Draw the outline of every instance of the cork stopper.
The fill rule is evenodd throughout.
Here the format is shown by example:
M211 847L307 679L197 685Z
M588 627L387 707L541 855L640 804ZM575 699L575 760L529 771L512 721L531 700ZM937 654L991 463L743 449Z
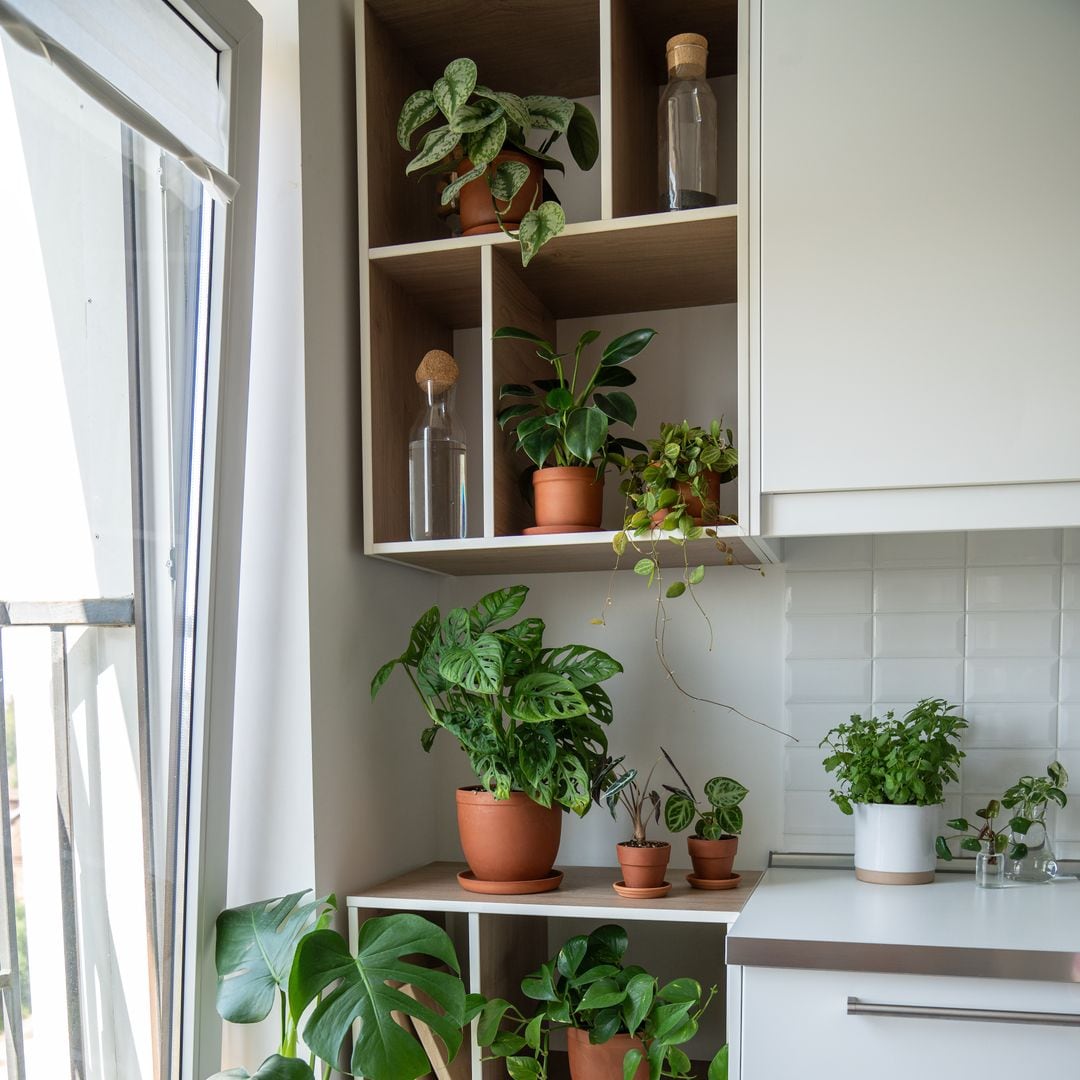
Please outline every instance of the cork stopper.
M434 393L443 393L456 383L459 375L459 367L453 357L444 350L434 349L426 352L416 371L415 378L418 385L422 387L431 382Z
M701 35L692 33L671 36L666 45L667 70L669 75L677 71L682 77L703 78L706 72L708 49L707 39Z

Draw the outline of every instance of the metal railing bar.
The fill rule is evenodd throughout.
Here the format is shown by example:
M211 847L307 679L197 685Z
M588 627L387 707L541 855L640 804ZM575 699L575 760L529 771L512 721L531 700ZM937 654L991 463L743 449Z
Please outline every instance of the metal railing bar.
M132 598L96 598L71 601L0 601L0 626L24 627L95 626L124 627L134 625L134 603Z

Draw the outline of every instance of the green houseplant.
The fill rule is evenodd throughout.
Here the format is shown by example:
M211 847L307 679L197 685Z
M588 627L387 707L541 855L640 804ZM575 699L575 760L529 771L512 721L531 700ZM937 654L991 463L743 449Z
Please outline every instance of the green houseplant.
M647 348L657 331L647 328L636 329L609 341L588 377L582 367L583 352L601 336L597 330L583 332L574 349L572 367L568 354L559 353L552 343L527 330L505 325L494 332L495 341L526 341L553 370L554 378L537 380L532 385L508 384L501 387L500 398L508 402L496 416L504 431L513 423L513 443L537 466L532 475L537 525L527 532L585 531L601 527L604 469L611 460L622 464L626 450L642 447L641 443L611 434L611 424L621 422L633 428L638 413L633 399L622 389L635 383L635 376L624 365Z
M1012 844L1005 876L1014 880L1034 882L1050 881L1057 873L1057 866L1047 830L1046 815L1050 802L1064 808L1068 801L1064 789L1069 779L1066 769L1060 762L1054 761L1047 768L1045 777L1022 776L1002 796L1001 803L1007 809L1015 812L1009 822Z
M738 881L738 876L731 873L738 846L738 837L743 827L743 814L740 804L749 792L745 786L730 777L718 776L712 778L704 784L705 808L701 806L691 787L665 749L664 755L681 782L682 788L664 784L669 794L664 806L664 821L670 832L684 832L693 822L695 835L688 838L688 849L695 870L689 882L696 888L719 888Z
M544 623L536 617L505 625L519 612L529 589L519 584L486 595L470 608L456 608L443 617L437 607L430 608L414 625L405 651L379 668L370 685L373 699L398 666L412 683L431 723L421 734L421 746L429 751L440 729L455 737L468 757L480 785L457 792L459 830L466 857L475 878L491 882L539 882L550 878L561 832L561 808L583 815L591 805L592 779L607 754L605 727L612 719L611 701L601 684L623 669L619 663L602 651L582 645L543 646Z
M252 1075L250 1080L316 1080L316 1068L320 1063L323 1080L328 1079L355 1022L359 1021L361 1037L355 1040L350 1067L353 1074L377 1080L413 1080L430 1072L430 1061L412 1032L392 1021L391 1012L404 1013L430 1026L452 1058L461 1046L463 1028L479 1011L484 999L465 993L453 944L443 930L420 916L406 913L370 919L362 926L355 955L340 934L327 927L335 905L334 897L307 901L305 891L285 896L225 910L218 917L216 930L217 1008L223 1019L235 1023L259 1023L278 1004L281 1020L281 1045ZM426 1007L398 989L396 984L408 984L422 990L434 1007ZM212 1080L247 1080L249 1073L240 1067L219 1072ZM298 1056L298 1035L303 1021L303 1041L310 1049L306 1056ZM417 964L420 955L449 970Z
M442 192L441 201L445 207L458 198L465 236L501 229L519 241L523 265L527 265L544 244L565 228L565 213L543 176L544 169L564 171L564 164L548 153L564 134L576 165L587 171L595 164L600 147L595 119L585 106L561 97L547 95L521 96L477 84L477 65L466 57L452 60L431 89L418 90L404 102L397 125L397 139L404 150L411 150L413 135L434 119L438 125L427 130L416 155L406 167L406 175L422 171L454 174ZM546 133L539 147L528 146L530 135L537 131Z
M889 710L884 720L853 715L847 723L835 726L820 743L830 751L823 764L826 771L835 774L837 786L830 791L830 797L843 813L855 816L855 874L862 880L881 883L912 884L934 880L934 841L946 784L958 780L957 768L964 754L957 744L968 723L943 699L922 699L900 720Z
M550 1070L550 1034L566 1028L572 1080L657 1080L661 1076L678 1078L691 1076L691 1061L681 1047L697 1033L701 1016L716 993L715 986L705 993L695 980L683 977L664 984L642 967L623 963L628 944L627 932L621 926L605 925L588 934L569 938L555 957L521 982L522 993L539 1007L530 1018L505 999L492 999L484 1005L477 1028L479 1045L490 1048L491 1057L505 1059L508 1074L515 1080L547 1080ZM708 1080L727 1080L727 1047L716 1054L708 1070Z
M960 849L976 854L976 884L982 887L999 887L1004 884L1005 854L1010 848L1009 840L1005 832L996 828L995 823L1002 810L1001 801L992 798L986 806L974 811L983 824L971 823L965 818L950 819L945 826L955 831L953 836L938 835L935 844L936 855L944 861L951 861L954 857L950 846L951 842L958 840ZM1019 858L1024 853L1019 845L1013 844L1009 858Z

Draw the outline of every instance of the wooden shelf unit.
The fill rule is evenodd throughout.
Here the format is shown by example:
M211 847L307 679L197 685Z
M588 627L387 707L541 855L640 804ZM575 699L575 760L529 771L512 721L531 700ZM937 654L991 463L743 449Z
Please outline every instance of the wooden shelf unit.
M606 923L677 923L698 926L700 971L682 973L725 987L724 945L726 928L736 921L762 875L755 871L743 871L739 888L718 892L694 890L685 882L686 871L673 869L668 873L673 886L667 898L651 901L622 899L610 887L619 874L615 867L561 867L566 877L558 891L528 896L489 896L467 892L457 884L456 874L465 864L435 862L346 899L351 949L355 951L361 924L368 918L400 911L420 912L445 926L456 942L469 991L527 1004L520 1000L519 980L551 956L555 948L548 934L550 919L575 919ZM501 1062L483 1062L472 1034L460 1053L471 1055L471 1080L495 1080L506 1075ZM553 935L559 942L566 934L581 932L577 927ZM722 1009L723 993L712 1008ZM631 958L633 954L633 931L631 927Z
M735 390L698 395L703 415L686 417L702 424L723 413L745 451L751 445L746 302L745 186L740 165L735 203L701 210L658 213L655 208L656 106L663 79L664 44L670 34L693 28L710 36L710 75L739 73L738 122L725 152L744 162L746 0L670 0L661 6L644 0L561 0L541 6L528 0L503 0L495 25L459 0L367 0L357 24L358 100L365 552L445 574L601 569L611 565L610 532L537 538L519 535L533 518L519 487L523 462L494 421L500 384L551 375L525 343L492 342L491 333L502 324L521 325L554 339L563 320L737 304L730 341L702 343L699 363L718 365ZM523 270L516 241L501 234L451 238L437 215L435 189L403 175L408 156L395 141L396 114L408 93L433 81L450 58L473 56L486 83L515 90L601 96L600 220L572 223ZM412 377L421 356L430 347L454 351L454 332L479 330L479 342L458 393L473 409L467 426L469 459L481 461L470 477L470 536L462 541L409 542L407 434L421 402ZM754 517L745 463L738 485L737 525L725 530L736 543L740 562L774 561L773 551L750 537ZM684 417L651 414L649 401L639 400L638 439L652 438L660 421ZM701 543L695 562L723 562L713 545ZM498 27L506 27L517 44L508 50ZM610 506L604 524L618 526ZM647 322L628 322L613 334Z

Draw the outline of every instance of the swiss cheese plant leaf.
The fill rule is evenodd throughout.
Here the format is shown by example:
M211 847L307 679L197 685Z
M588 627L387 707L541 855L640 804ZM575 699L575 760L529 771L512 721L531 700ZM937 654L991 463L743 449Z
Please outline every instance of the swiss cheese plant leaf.
M568 99L549 95L533 95L523 98L523 104L528 113L531 127L566 132L574 115L574 103Z
M529 167L520 161L502 161L488 175L488 185L494 199L506 203L510 203L528 180L529 174Z
M486 165L481 164L475 166L470 170L460 175L452 182L446 185L441 194L440 199L441 205L446 206L450 205L457 197L464 186L483 175Z
M545 627L542 620L533 617L525 619L514 625L495 632L504 645L503 667L504 671L504 678L524 674L531 666L540 650Z
M242 1068L229 1069L215 1074L209 1080L316 1080L314 1072L305 1060L294 1058L288 1058L275 1054L265 1060L254 1075Z
M549 672L535 672L523 676L514 683L506 704L506 712L517 721L527 723L540 723L582 715L587 711L587 705L577 688L566 678Z
M592 647L581 645L566 645L543 650L537 659L537 670L555 673L567 679L579 690L596 683L604 681L623 671L622 665L607 654Z
M567 449L577 458L586 464L590 464L604 442L608 431L608 417L596 406L588 406L575 409L567 415L564 437Z
M442 76L436 82L433 89L434 100L449 122L455 114L465 103L475 88L477 72L475 63L469 58L459 58L450 62L446 67Z
M530 209L523 217L518 230L523 266L527 266L543 245L563 231L566 221L564 211L558 203L550 200L542 203L534 209Z
M571 119L566 132L567 142L576 164L584 171L588 171L595 165L599 152L599 138L595 120L590 110L580 103L575 102Z
M736 806L745 798L748 792L746 787L737 781L729 777L714 777L705 784L704 791L705 796L712 805L717 808L724 808Z
M411 136L420 127L434 117L439 110L431 90L419 90L408 98L402 108L397 124L397 138L403 149L409 150L411 146Z
M557 754L557 747L554 735L548 725L537 724L524 726L517 735L519 747L519 767L526 780L537 790L550 786L550 770Z
M695 804L684 793L672 793L668 798L664 807L664 823L670 832L677 833L687 829L694 819L696 812Z
M615 339L606 346L602 355L601 364L605 367L621 365L639 354L651 341L657 332L648 328L641 328L630 332Z
M501 643L493 634L482 633L466 645L452 648L444 653L439 665L439 673L448 682L474 694L495 694L501 692L503 676Z
M351 1070L355 1075L390 1080L415 1080L431 1071L427 1055L413 1033L393 1020L392 1012L401 1012L427 1025L443 1043L451 1059L461 1045L466 997L453 944L446 932L418 914L400 913L367 920L361 927L355 957L339 934L325 929L307 936L299 949L290 989L301 1012L318 999L303 1030L304 1043L321 1059L334 1062L355 1021L360 1029L352 1047ZM407 959L420 954L447 966L450 972L422 966ZM434 1008L401 991L391 984L408 984L432 1001Z
M491 162L502 149L506 138L506 122L504 117L500 116L486 127L466 135L466 143L468 156L474 166L485 166Z
M409 646L400 661L412 665L417 664L424 653L438 634L441 616L438 606L433 606L424 613L414 625L410 633Z
M480 633L487 630L494 624L503 622L517 614L530 591L527 585L515 585L491 592L483 596L469 611L470 630L474 633Z
M315 925L329 897L301 903L308 890L225 910L217 917L215 956L217 975L216 1009L224 1020L234 1023L254 1023L266 1017L277 1000L278 992L286 990L298 943Z
M615 391L607 395L598 393L594 395L595 402L611 420L620 421L632 427L636 421L637 415L637 406L630 396L620 391Z
M427 167L443 160L457 145L460 137L447 126L430 130L425 137L417 154L405 169L407 175Z
M506 115L508 122L518 128L523 136L529 127L529 114L522 99L517 95L503 91L494 91L484 86L477 85L474 91L477 97L495 102L502 107Z
M592 805L590 786L590 777L580 759L575 755L565 755L556 759L552 769L555 783L555 798L559 803L580 816L584 816Z

